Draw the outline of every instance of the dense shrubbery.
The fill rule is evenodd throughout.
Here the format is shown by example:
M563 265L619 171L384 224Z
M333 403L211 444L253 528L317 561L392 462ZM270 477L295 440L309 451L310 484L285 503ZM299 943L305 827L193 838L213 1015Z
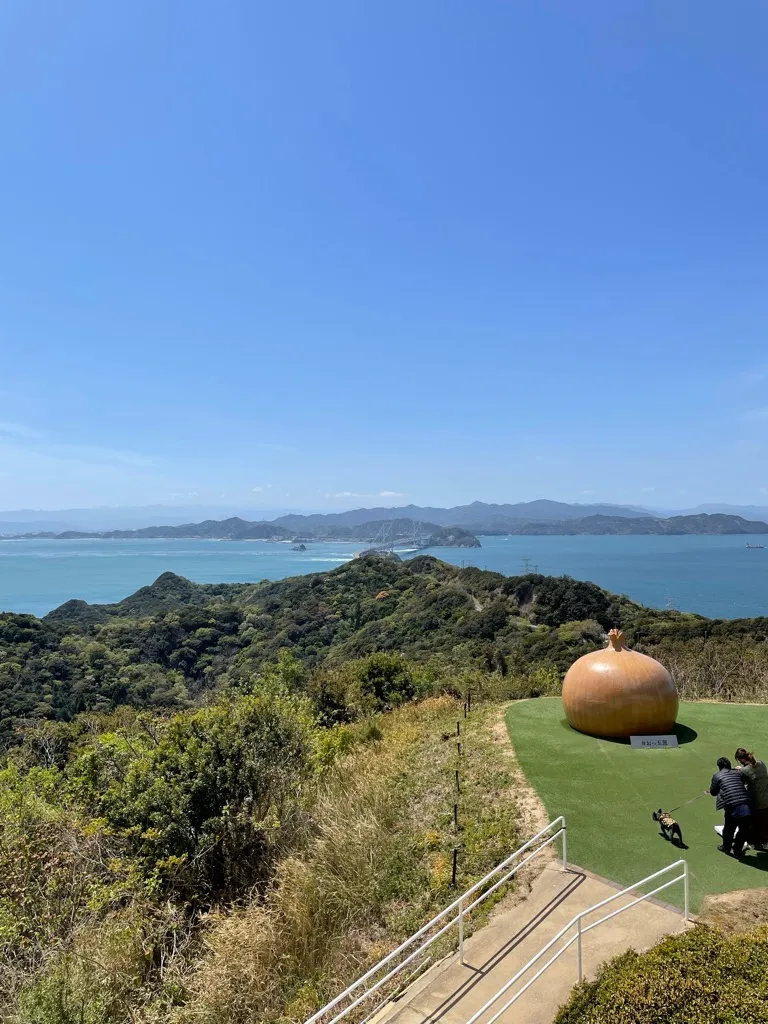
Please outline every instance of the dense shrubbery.
M446 901L450 882L454 745L440 739L456 721L458 705L449 696L410 705L373 722L370 710L400 705L415 692L417 675L402 658L376 655L343 667L345 724L323 727L300 688L305 683L303 666L286 654L246 694L230 691L201 708L166 717L125 708L108 715L83 714L72 723L38 723L11 752L0 775L0 1004L11 1019L30 1024L119 1024L126 1020L168 1020L175 1007L188 1007L188 1018L229 1021L283 1016L289 1006L310 1007L388 943L414 929L437 903ZM488 748L481 717L467 724L462 815L465 827L462 881L483 873L515 843L514 804L503 758Z
M181 1017L184 1024L202 1019L214 1024L248 1024L260 1020L303 1020L451 900L451 850L455 842L451 827L453 744L439 741L441 733L454 725L458 706L446 697L400 710L382 720L383 743L359 747L351 758L324 779L314 811L315 828L302 854L284 859L264 902L216 919L206 934L206 955L192 974L189 998ZM485 712L465 724L464 790L462 796L463 849L460 864L460 886L465 888L501 860L517 843L515 802L508 765L488 734Z
M768 1021L768 929L727 936L717 930L700 926L684 934L668 938L646 953L627 952L604 967L596 981L579 986L566 1006L560 1010L553 1024L710 1024L713 1020L731 1024L757 1024Z
M301 784L314 771L313 726L308 701L298 697L266 694L236 697L229 696L197 711L182 713L150 729L142 719L136 722L137 728L103 732L72 758L65 771L66 786L94 818L102 819L137 864L180 891L198 899L222 892L234 893L264 878L283 834L293 819Z

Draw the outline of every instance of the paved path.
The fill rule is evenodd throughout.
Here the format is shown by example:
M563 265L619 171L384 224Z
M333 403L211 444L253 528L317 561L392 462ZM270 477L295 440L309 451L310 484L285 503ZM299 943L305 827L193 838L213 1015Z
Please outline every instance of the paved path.
M397 1000L377 1013L374 1024L463 1024L576 914L616 893L617 888L574 867L565 873L557 861L549 862L533 885L530 895L511 909L499 913L465 943L465 965L460 965L457 958L438 963ZM583 958L585 977L592 977L601 963L631 947L639 951L650 947L666 934L682 931L685 926L682 913L647 900L583 936ZM577 978L576 943L502 1016L500 1024L551 1024L559 1006L566 1001ZM555 947L481 1020L486 1020L550 958ZM632 897L622 897L602 912L598 911L585 924L631 901Z

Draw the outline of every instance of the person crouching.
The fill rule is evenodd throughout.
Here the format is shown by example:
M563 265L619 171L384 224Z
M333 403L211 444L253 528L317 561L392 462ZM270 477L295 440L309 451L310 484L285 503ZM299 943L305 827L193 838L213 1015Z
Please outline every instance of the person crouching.
M751 822L751 810L744 779L740 770L732 768L730 760L723 756L716 761L718 770L712 777L709 793L717 798L716 809L724 811L724 826L722 836L723 843L717 848L722 852L742 856L748 840Z
M768 841L768 769L763 761L757 759L742 746L735 752L735 758L741 767L739 769L745 781L751 802L752 813L750 842L756 847L764 849Z

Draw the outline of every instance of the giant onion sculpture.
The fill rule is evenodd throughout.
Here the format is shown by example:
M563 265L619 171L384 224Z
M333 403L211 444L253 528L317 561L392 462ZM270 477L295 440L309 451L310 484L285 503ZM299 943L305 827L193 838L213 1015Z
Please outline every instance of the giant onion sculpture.
M672 732L677 718L678 698L676 687L668 671L655 659L627 648L620 630L612 629L608 636L609 643L605 649L582 656L570 667L563 682L562 695L563 706L569 723L576 730L599 737L620 738L632 735L652 735Z

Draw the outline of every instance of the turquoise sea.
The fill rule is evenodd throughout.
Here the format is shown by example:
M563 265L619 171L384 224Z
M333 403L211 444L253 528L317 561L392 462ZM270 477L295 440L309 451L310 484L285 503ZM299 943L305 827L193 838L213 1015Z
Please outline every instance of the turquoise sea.
M654 607L673 607L714 617L768 615L768 550L748 550L743 537L653 537L649 536L601 537L481 537L481 549L433 548L428 553L457 564L475 565L509 575L522 573L524 558L540 572L585 579ZM42 615L72 597L98 603L118 601L169 570L198 582L257 581L328 570L350 559L363 545L359 543L317 543L298 553L284 543L165 540L0 540L0 609Z

